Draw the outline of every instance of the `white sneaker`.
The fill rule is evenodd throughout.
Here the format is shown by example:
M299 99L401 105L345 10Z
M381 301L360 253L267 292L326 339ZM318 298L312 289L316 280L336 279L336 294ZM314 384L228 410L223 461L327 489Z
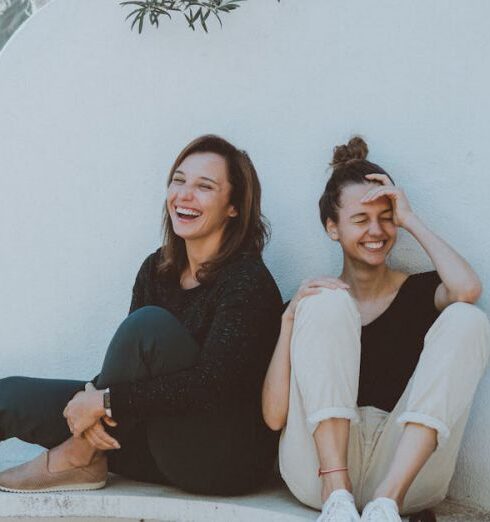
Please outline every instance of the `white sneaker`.
M368 503L364 508L361 519L362 522L402 522L400 517L397 503L393 499L382 497L380 497Z
M343 488L332 492L323 506L321 514L317 520L317 522L353 522L360 521L360 517L355 506L354 499L351 493Z

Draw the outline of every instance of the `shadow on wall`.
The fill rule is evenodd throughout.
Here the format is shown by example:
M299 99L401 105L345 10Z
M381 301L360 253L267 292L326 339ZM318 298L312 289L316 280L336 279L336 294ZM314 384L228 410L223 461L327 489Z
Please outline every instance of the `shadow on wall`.
M48 0L0 0L0 51L9 39L22 24L38 9L50 1Z

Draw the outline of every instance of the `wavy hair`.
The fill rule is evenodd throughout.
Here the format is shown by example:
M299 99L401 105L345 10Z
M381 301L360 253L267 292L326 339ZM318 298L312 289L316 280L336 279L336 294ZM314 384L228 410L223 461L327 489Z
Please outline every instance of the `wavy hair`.
M225 228L220 248L215 257L202 264L197 271L196 278L201 283L209 282L214 279L222 268L234 258L241 254L261 255L264 247L270 236L270 226L261 212L261 188L255 167L245 151L240 150L223 138L216 135L209 134L198 137L189 143L179 154L171 167L167 181L168 188L176 170L187 157L193 154L211 152L219 155L225 159L227 167L228 180L231 185L230 202L235 208L238 215L229 220ZM163 209L162 230L163 239L162 256L157 268L159 273L168 274L179 277L188 265L185 241L174 232L166 204Z

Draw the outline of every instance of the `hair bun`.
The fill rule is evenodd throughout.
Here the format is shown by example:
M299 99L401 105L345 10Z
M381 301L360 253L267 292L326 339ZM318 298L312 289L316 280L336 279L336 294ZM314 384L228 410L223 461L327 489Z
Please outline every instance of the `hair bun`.
M366 160L368 153L368 147L365 141L359 136L355 136L350 139L348 143L343 145L337 146L334 149L333 159L331 164L334 168L354 160Z

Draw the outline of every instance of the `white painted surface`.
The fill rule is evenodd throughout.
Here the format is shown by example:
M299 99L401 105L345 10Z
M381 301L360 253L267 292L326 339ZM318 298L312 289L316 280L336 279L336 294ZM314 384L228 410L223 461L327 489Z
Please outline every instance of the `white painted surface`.
M45 495L41 494L22 494L0 493L0 521L5 522L20 522L34 518L42 518L43 522L57 521L61 516L65 522L129 522L157 520L163 522L298 522L315 521L318 517L318 512L301 505L292 496L285 487L275 486L263 488L259 493L232 498L195 496L183 493L173 488L124 480L116 476L111 476L106 487L102 490L87 492L69 492ZM468 508L450 501L446 501L436 508L438 522L481 522L490 520L490 514Z
M285 488L276 486L265 488L257 494L234 497L205 497L187 494L173 488L124 480L117 476L111 476L105 489L88 492L75 492L52 494L8 494L0 492L0 520L4 517L99 517L120 519L157 520L164 522L247 522L255 521L268 522L304 522L317 519L318 512L301 505Z
M411 2L380 0L285 2L250 0L225 20L223 31L213 24L209 35L189 31L183 23L163 23L159 31L148 28L141 36L129 30L124 11L112 0L56 0L34 15L8 43L0 56L0 236L2 242L0 308L2 343L1 376L15 374L88 379L97 371L112 333L128 310L133 279L143 258L159 244L159 225L166 173L178 151L192 138L207 131L221 134L249 152L259 171L264 191L264 211L272 222L273 238L265 257L287 299L302 278L317 273L338 273L340 258L337 248L326 240L318 219L317 202L326 180L325 170L332 147L360 131L371 145L372 159L385 167L406 190L416 210L440 234L462 252L478 271L486 287L490 282L490 252L487 157L490 78L488 70L490 4L484 0L468 3L418 0ZM451 494L490 508L487 492L490 487L490 410L484 406L490 394L490 380L488 372L478 392ZM411 239L403 237L393 257L394 263L414 271L431 265ZM489 293L485 292L480 305L489 311Z

